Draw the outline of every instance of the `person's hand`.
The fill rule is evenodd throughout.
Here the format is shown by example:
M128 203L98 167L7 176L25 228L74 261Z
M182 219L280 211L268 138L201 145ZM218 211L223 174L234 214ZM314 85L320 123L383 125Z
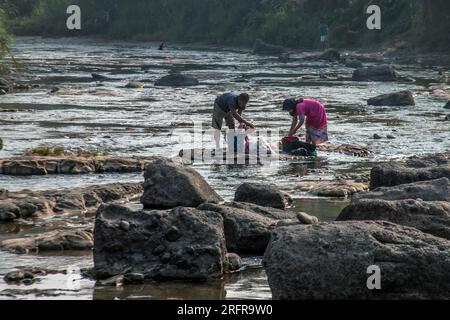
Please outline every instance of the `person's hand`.
M255 125L251 124L253 123L246 122L245 124L251 129L255 129L256 128Z

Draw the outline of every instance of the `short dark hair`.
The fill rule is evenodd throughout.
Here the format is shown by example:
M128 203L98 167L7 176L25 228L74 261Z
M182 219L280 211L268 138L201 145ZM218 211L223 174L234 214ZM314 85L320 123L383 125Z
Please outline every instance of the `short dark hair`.
M248 94L246 93L241 93L238 97L239 100L247 103L248 101L249 103L250 98Z

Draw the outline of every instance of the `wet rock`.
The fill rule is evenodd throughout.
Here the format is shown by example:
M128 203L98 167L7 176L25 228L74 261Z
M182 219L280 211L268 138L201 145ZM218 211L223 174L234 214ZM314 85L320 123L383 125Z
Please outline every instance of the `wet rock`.
M363 68L359 68L354 71L352 77L353 81L397 81L398 77L397 73L393 67L389 65L383 65L379 66Z
M0 222L6 222L18 219L35 218L46 216L58 215L75 212L80 213L95 209L102 204L120 200L126 200L137 196L143 192L143 183L114 183L108 184L79 188L33 192L25 190L18 192L10 192L0 200Z
M440 179L417 182L389 187L384 187L378 188L369 192L364 192L354 195L353 200L354 202L362 199L372 199L395 200L418 199L425 201L450 201L450 180L447 178L442 178Z
M123 282L125 285L130 284L140 284L144 283L145 278L143 274L139 273L128 273L123 276Z
M450 109L450 101L448 101L446 105L443 107L446 109Z
M38 161L30 160L14 160L10 161L5 161L0 164L1 173L7 175L23 176L36 175L46 175L47 173L46 169Z
M378 134L374 134L373 138L376 140L378 140L383 139L381 138L383 137Z
M144 83L135 81L131 81L133 82L129 82L125 87L125 88L134 89L140 89L144 87L145 85Z
M328 144L323 144L318 146L317 147L317 151L322 152L327 152L340 153L352 156L359 157L365 157L369 156L370 152L370 151L368 147L354 144L334 145Z
M220 214L213 212L201 211L196 209L179 207L168 211L132 211L126 207L114 205L100 207L95 222L94 270L97 279L105 279L109 277L133 273L142 274L146 279L169 280L201 280L221 278L223 274L226 261L226 252L223 228L223 220ZM168 241L166 237L167 230L174 227L180 231L180 237L175 241ZM125 233L120 227L121 221L127 221L132 227ZM161 245L167 249L163 255L155 254L155 249Z
M145 177L144 192L141 201L145 208L173 208L178 206L195 207L206 202L215 203L219 203L223 201L220 197L197 171L187 166L173 162L169 159L164 160L162 159L153 162L146 167L144 177Z
M93 237L91 232L83 230L71 230L67 231L54 231L33 236L30 237L4 240L0 242L0 248L14 253L25 254L32 252L36 253L50 251L79 250L88 250L93 248Z
M276 186L270 185L254 184L248 183L244 183L239 186L236 191L234 200L237 202L253 203L261 206L270 207L281 209L284 209L292 204L292 198L286 193L279 190Z
M181 87L194 86L198 85L199 81L195 78L191 76L180 74L182 73L174 73L163 77L156 81L155 84L157 86Z
M223 219L227 251L241 253L256 254L260 255L263 254L270 240L270 231L276 224L276 220L269 218L257 213L248 210L235 208L224 205L208 204L204 204L198 207L199 210L216 212L221 214Z
M345 197L343 198L349 197L359 192L367 191L369 187L367 183L363 183L357 182L350 180L339 180L333 181L302 181L297 185L302 191L311 193L321 197L338 197L336 198Z
M435 236L450 240L450 202L435 201L409 200L398 200L364 199L364 198L353 202L342 211L336 221L372 220L377 221L389 221L401 225L412 227Z
M9 191L7 189L3 188L0 187L0 200L5 200L9 195Z
M4 92L4 94L5 94L11 91L12 89L13 84L10 81L3 78L0 78L0 90Z
M341 57L341 55L339 51L335 49L328 49L319 56L318 58L322 60L336 61L340 61Z
M110 277L110 278L97 281L97 284L101 286L105 286L109 287L113 286L115 287L119 287L123 286L124 282L124 276L122 275L118 275L116 276Z
M131 158L121 157L97 157L93 158L71 157L52 157L28 156L27 157L6 159L0 159L0 174L22 176L56 174L78 174L101 173L121 173L142 172L146 164L150 163L160 157L147 157L143 158L135 157Z
M231 252L242 253L263 254L270 238L270 231L276 226L278 221L283 220L294 220L298 223L317 223L317 218L303 213L296 214L294 212L259 206L251 204L233 202L222 205L212 204L203 204L198 207L199 210L213 211L222 214L224 221L225 235L227 250Z
M28 271L18 270L19 271L14 271L7 273L4 277L4 281L8 284L12 284L23 283L29 280L33 281L35 277L33 273Z
M0 150L4 149L3 148L3 140L4 139L0 138Z
M417 160L410 160L404 163L396 162L384 163L374 167L371 171L370 188L372 190L381 187L389 187L421 181L435 180L442 178L446 178L450 179L450 164L429 160L425 161Z
M344 222L326 223L307 226L295 226L275 229L263 260L274 300L299 300L394 299L450 299L450 275L447 271L450 267L450 241L432 236L412 228L401 226L387 222L357 221L359 222ZM368 278L367 269L374 264L381 269L381 290L368 290L366 285Z
M240 270L242 266L241 257L240 259L239 255L232 253L228 253L226 256L226 271L231 272L235 272Z
M7 93L4 89L0 89L0 95L6 95Z
M350 59L345 61L345 66L349 68L353 68L355 69L362 68L364 67L362 62L360 60L354 59Z
M254 44L253 51L255 54L266 55L280 55L284 53L285 53L286 49L284 47L267 43L260 39L257 39Z
M386 138L390 140L394 140L397 138L395 136L391 135L387 135Z
M111 79L103 75L96 73L92 73L91 75L94 81L106 81Z
M387 94L382 95L369 99L368 102L369 105L378 106L411 106L415 105L414 97L412 92L408 90L404 91L398 92L397 93Z

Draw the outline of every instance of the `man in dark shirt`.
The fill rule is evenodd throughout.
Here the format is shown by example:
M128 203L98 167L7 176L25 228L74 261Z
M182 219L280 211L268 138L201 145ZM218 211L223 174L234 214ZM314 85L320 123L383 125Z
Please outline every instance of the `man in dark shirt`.
M246 107L249 101L249 95L246 93L237 94L233 93L226 93L216 98L214 105L213 117L212 122L212 127L216 130L215 137L217 148L219 148L220 140L220 131L222 130L223 122L224 118L226 123L226 124L230 130L235 130L235 120L237 120L240 124L244 124L248 127L253 129L255 126L243 118L242 119L242 114Z

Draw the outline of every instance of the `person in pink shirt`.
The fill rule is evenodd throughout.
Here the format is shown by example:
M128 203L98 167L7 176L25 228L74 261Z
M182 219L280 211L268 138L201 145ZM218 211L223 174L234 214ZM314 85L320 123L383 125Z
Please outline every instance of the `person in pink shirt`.
M318 145L328 141L327 118L325 107L318 101L311 99L299 99L291 98L285 100L283 104L283 110L288 111L293 118L289 136L294 136L305 123L306 133L306 142L317 146Z

